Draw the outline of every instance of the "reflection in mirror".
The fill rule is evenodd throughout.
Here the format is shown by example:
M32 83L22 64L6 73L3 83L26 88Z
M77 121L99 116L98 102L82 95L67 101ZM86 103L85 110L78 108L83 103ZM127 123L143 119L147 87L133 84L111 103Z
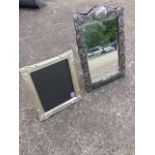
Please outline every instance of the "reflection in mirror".
M90 72L91 82L94 83L103 80L103 81L114 75L118 74L119 70L119 66L118 49L119 51L118 42L119 34L118 29L119 31L118 24L118 20L117 18L114 18L103 21L97 21L85 24L83 28L84 39L85 43L87 56L89 72Z

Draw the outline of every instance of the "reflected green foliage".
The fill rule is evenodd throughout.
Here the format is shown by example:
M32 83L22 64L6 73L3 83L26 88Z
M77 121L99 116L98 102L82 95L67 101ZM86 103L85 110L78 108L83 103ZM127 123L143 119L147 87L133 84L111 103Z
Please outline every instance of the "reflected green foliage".
M85 26L84 30L84 34L85 42L86 46L88 49L99 45L100 46L104 47L106 45L114 41L118 40L118 21L116 17L115 19L113 19L101 22L98 22Z

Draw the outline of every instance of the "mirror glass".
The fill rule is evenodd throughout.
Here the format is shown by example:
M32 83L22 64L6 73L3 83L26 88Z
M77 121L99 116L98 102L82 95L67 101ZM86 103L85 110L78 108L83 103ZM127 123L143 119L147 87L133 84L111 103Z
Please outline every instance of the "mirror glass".
M119 66L118 49L119 51L118 42L119 35L118 28L118 19L116 18L112 18L114 19L110 19L103 21L97 21L85 24L83 29L84 39L86 49L88 64L91 80L92 83L98 82L102 80L104 81L105 80L112 76L116 75L119 71Z

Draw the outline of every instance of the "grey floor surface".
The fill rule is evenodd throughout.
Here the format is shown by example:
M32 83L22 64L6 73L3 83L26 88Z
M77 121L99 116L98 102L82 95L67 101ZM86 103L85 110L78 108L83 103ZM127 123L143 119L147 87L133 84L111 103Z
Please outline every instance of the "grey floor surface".
M26 89L24 83L20 76L20 121L20 155L134 155L134 128L135 90L134 92L135 84L134 78L135 74L134 65L135 60L134 47L135 47L134 40L134 0L68 0L64 1L60 0L45 0L45 6L41 9L20 9L19 15L20 19L20 67L33 64L59 54L69 49L73 49L75 54L79 80L82 91L82 100L78 103L58 113L44 122L39 122L29 94ZM77 47L75 37L75 33L73 21L73 14L76 11L81 11L86 10L97 4L106 4L121 5L125 7L125 15L124 19L125 23L126 49L126 77L115 81L107 85L88 93L86 93L83 87L83 77L79 57L77 53Z

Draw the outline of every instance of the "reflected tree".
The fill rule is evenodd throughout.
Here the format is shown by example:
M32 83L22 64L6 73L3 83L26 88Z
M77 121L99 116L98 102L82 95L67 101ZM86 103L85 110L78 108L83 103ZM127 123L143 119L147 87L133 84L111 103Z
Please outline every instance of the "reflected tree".
M90 48L92 48L96 46L101 46L103 47L110 43L115 41L118 40L118 21L116 17L115 19L113 19L101 22L96 22L92 24L85 26L84 31L84 35L86 47L89 49Z

